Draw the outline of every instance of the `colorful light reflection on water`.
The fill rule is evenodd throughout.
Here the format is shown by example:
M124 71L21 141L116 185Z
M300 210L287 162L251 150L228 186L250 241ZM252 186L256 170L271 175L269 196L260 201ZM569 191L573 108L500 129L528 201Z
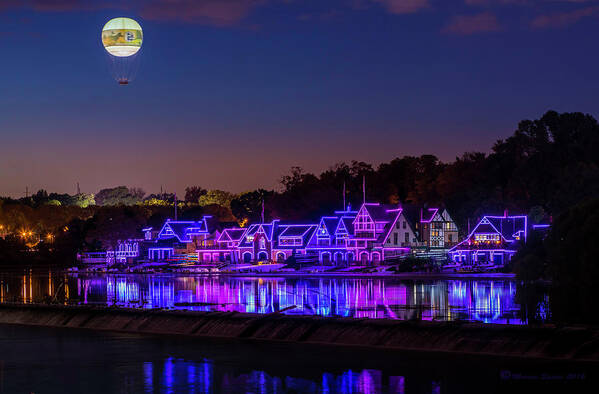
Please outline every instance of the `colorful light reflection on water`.
M215 372L214 362L208 359L198 362L170 357L162 362L144 362L143 367L143 386L146 393L160 392L165 393L182 391L204 393L219 391L227 392L268 393L302 392L309 393L319 392L326 393L378 393L382 392L405 393L405 376L384 376L382 371L373 369L355 370L347 370L338 374L327 372L323 373L320 381L316 380L289 376L272 376L267 371L255 370L243 373Z
M421 371L402 359L397 365L369 359L370 368L346 356L341 360L327 356L312 360L322 354L319 350L298 353L285 362L289 349L276 346L256 347L251 344L218 344L206 342L173 341L162 338L79 331L55 330L42 327L21 327L0 325L0 345L3 349L0 362L0 393L29 392L59 393L70 392L101 393L115 392L128 393L315 393L375 393L436 392L438 374L431 372L428 367ZM260 357L256 357L256 349L260 349Z
M136 275L77 274L48 276L29 274L18 277L4 277L0 286L0 301L10 301L39 302L42 296L57 291L62 292L65 302L84 304L105 304L133 308L153 308L186 309L198 311L230 311L265 314L282 311L287 314L372 318L411 319L448 321L457 319L489 323L512 324L526 324L527 320L516 300L517 286L514 280L420 280L353 278L265 278L218 276L207 277L164 274ZM543 310L548 303L545 294L538 310Z

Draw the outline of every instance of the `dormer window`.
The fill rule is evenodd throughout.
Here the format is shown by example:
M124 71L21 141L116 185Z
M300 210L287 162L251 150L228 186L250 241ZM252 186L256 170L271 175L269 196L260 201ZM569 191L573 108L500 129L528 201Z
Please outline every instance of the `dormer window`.
M286 237L284 238L280 238L279 241L279 245L282 246L301 246L302 244L302 238L300 237Z
M500 241L500 237L499 234L475 234L474 238L475 242L496 242Z

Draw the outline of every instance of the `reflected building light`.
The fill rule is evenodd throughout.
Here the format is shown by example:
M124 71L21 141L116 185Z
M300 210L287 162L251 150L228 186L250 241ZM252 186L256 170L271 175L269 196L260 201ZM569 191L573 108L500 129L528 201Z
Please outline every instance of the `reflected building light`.
M381 371L375 370L363 370L360 374L358 380L358 386L356 391L361 393L370 394L378 393L382 391L382 375Z
M405 377L403 376L390 376L389 381L389 392L400 394L405 394Z
M198 376L196 372L196 366L190 363L187 367L187 382L189 389L190 387L190 392L195 392L195 388L198 382L197 383Z
M93 302L103 301L121 306L136 306L141 305L145 308L182 308L200 311L231 311L253 313L268 313L295 306L284 313L329 316L406 319L414 318L441 320L461 319L486 321L491 323L508 321L517 324L520 307L515 300L517 286L511 281L460 280L428 282L392 283L369 279L301 279L287 280L264 278L261 283L257 280L245 278L187 278L183 280L174 276L133 276L122 277L109 276L85 280L83 302L88 302L88 294L93 294ZM174 307L179 302L204 304L190 307ZM23 286L23 295L27 294L27 283L24 277Z
M163 392L170 393L174 393L174 382L175 384L174 375L174 365L172 357L166 359L164 363L163 378Z
M205 393L211 392L212 383L213 377L213 369L212 362L206 359L202 364L202 372L200 375L200 380L202 384L201 391Z
M151 362L144 362L143 366L144 382L144 389L145 393L151 394L154 393L153 374L153 363Z

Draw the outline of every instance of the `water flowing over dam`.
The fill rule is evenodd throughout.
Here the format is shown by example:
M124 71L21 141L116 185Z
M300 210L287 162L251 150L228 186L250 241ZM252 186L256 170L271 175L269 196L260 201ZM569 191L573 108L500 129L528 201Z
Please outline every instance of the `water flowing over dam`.
M0 324L11 324L100 330L147 334L168 335L225 340L244 340L289 343L311 346L355 347L384 352L408 350L443 352L562 360L599 361L599 332L592 328L509 326L456 322L423 322L380 319L327 318L308 316L285 316L278 313L263 315L228 312L205 312L145 310L75 306L10 305L0 305Z

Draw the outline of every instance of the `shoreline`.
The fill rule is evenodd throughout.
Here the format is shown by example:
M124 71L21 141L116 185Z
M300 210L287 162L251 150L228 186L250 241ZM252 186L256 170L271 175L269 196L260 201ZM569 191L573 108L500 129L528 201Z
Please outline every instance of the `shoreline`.
M499 273L494 274L476 273L461 274L453 273L409 273L387 274L350 273L263 273L257 274L219 273L216 275L223 275L235 277L299 277L309 277L344 278L367 279L405 279L409 280L420 279L428 279L432 280L441 279L498 279L502 280L515 279L516 275L512 273L507 274Z
M422 280L467 280L471 279L490 280L517 280L515 273L468 273L446 272L418 272L384 273L344 272L249 272L245 273L235 272L206 272L164 271L148 272L106 271L94 270L79 266L74 266L78 270L72 270L73 266L56 265L34 265L24 266L12 265L0 266L0 274L8 274L16 272L46 270L62 274L87 274L110 275L165 275L207 277L218 277L277 278L309 278L362 279L389 279Z
M493 280L516 280L516 273L409 273L386 274L374 273L340 273L336 272L330 273L325 272L315 273L268 272L260 273L242 273L220 272L207 273L187 272L112 272L90 271L84 270L74 271L62 270L62 272L69 274L90 274L113 275L166 275L185 276L208 277L217 277L221 276L225 277L254 278L309 278L362 279L381 279L430 280L441 280L445 279L450 280L470 279Z

